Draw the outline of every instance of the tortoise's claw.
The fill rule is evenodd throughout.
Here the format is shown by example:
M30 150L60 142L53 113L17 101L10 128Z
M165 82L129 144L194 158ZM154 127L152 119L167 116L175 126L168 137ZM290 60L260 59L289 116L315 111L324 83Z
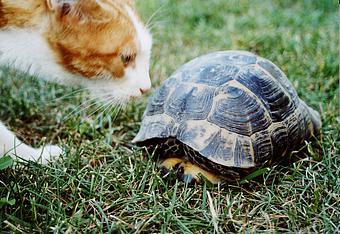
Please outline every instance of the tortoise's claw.
M166 162L161 163L160 168L160 173L163 178L169 177L170 174L175 174L177 178L181 180L186 183L192 183L199 182L191 175L186 175L184 171L184 162L177 162L179 160L175 159L177 160L173 160ZM174 162L176 162L177 163L175 165Z
M160 167L160 173L163 178L167 177L170 173L170 169L169 171L168 169L164 167Z
M194 175L186 175L183 173L176 173L177 177L181 180L186 183L192 184L197 183L199 183L199 179L198 181L195 177L192 176Z
M182 160L178 158L170 158L161 162L159 168L160 166L160 173L163 178L168 177L171 173L173 171L177 171L180 166L180 165L182 162Z
M207 180L214 184L220 183L221 179L217 176L182 158L166 158L160 165L160 172L163 178L168 176L172 171L176 173L177 178L185 182L186 183L200 183L201 180L200 175L204 176Z

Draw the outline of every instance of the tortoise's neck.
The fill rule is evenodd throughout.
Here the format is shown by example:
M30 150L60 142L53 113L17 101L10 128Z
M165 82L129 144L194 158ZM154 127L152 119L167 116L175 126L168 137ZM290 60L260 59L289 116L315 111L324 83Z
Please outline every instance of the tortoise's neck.
M46 0L15 0L17 1L0 0L0 30L6 28L29 28L38 26L46 22L47 13L47 5Z

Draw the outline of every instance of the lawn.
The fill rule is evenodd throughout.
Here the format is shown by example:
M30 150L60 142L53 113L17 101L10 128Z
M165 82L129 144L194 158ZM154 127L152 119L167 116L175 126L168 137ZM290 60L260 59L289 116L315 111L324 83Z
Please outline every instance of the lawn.
M323 125L321 135L294 151L286 164L273 167L257 179L238 185L232 185L222 188L204 183L200 185L188 185L176 180L162 180L156 164L145 150L129 143L138 130L141 118L148 98L137 100L120 111L103 109L91 104L80 105L87 97L86 92L37 81L26 75L7 68L0 69L0 118L28 144L38 146L48 141L64 146L66 151L62 159L47 166L30 163L21 164L15 169L8 168L0 171L0 231L20 233L46 232L63 233L136 233L149 232L175 233L273 232L334 233L340 231L340 171L339 148L340 135L339 100L339 25L337 1L327 0L318 1L308 0L240 0L138 0L138 8L146 22L151 16L150 25L154 38L151 72L154 89L183 63L199 55L216 50L239 49L251 51L269 59L279 66L289 77L301 98L321 113Z

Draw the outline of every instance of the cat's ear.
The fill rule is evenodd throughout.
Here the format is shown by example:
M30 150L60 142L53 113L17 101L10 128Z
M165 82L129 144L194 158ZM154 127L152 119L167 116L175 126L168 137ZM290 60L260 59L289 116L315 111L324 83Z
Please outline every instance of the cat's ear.
M47 0L47 4L48 8L52 11L56 11L60 12L60 15L63 16L67 15L71 12L73 5L75 5L77 2L77 0Z
M56 17L64 22L70 23L71 22L97 22L95 23L102 22L106 22L111 20L118 15L116 7L112 4L108 4L101 0L47 0L47 5L50 10Z

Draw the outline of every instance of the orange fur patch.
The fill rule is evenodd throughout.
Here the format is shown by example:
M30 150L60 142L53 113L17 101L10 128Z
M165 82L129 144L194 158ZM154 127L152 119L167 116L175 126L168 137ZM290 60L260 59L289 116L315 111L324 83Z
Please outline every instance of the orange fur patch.
M136 33L133 25L128 16L124 11L122 6L111 1L112 12L102 8L93 0L81 1L73 6L65 16L60 10L56 14L52 12L51 17L52 25L46 33L46 37L59 58L62 65L71 72L76 73L88 78L101 74L116 77L124 77L124 64L121 58L121 54L135 54L137 51L137 46L135 42Z
M5 18L3 8L1 0L0 2L0 28L5 26L7 23L7 19Z
M32 27L46 27L44 34L48 42L59 62L67 71L89 78L100 75L104 75L110 77L124 77L124 68L128 65L133 66L133 60L127 64L121 59L121 56L131 56L132 58L136 55L138 48L136 41L136 31L132 22L124 6L134 7L133 1L129 0L114 1L112 0L102 0L104 7L99 4L94 0L80 0L73 3L67 3L55 9L51 9L48 0L0 0L0 27L17 27L21 28Z
M46 5L44 0L15 0L17 1L9 0L0 0L0 27L29 27L36 26L41 23L41 19L43 15L46 10Z

